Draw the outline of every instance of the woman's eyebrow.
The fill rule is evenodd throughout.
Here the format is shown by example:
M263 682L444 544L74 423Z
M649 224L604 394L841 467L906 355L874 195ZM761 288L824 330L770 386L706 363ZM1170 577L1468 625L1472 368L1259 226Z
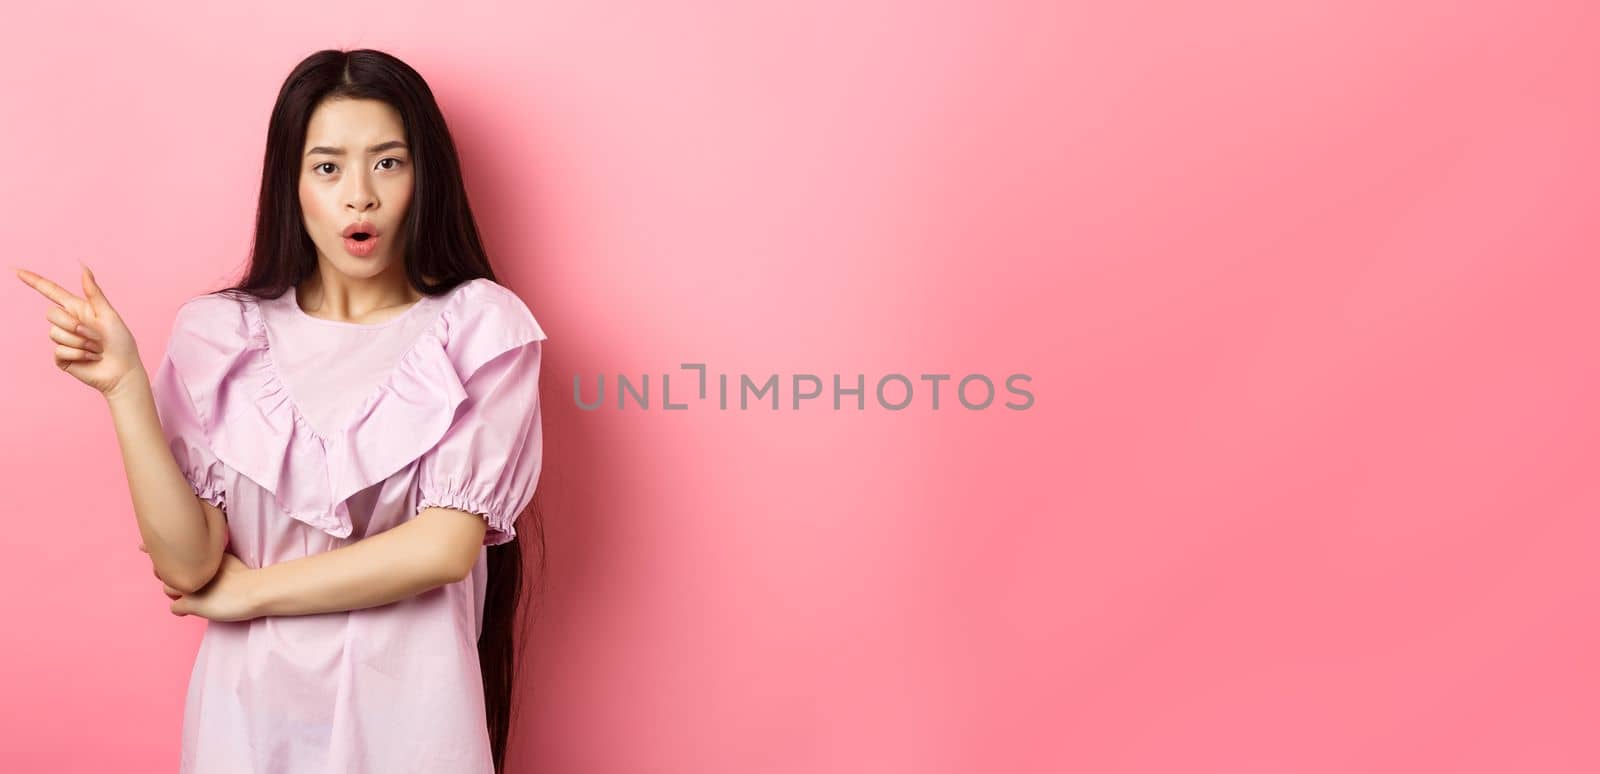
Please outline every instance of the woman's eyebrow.
M316 146L307 151L306 156L319 154L339 156L345 155L344 147L324 146ZM366 148L369 154L397 148L402 149L409 149L404 142L397 140L392 140Z

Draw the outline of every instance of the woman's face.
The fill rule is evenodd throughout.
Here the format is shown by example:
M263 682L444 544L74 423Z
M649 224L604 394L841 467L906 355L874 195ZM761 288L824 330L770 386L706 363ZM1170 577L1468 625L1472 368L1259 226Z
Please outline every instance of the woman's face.
M350 277L374 277L403 262L404 248L400 226L410 204L414 183L410 151L398 111L383 101L363 99L337 99L323 102L315 109L309 121L301 159L298 189L305 227L321 258L335 269ZM346 237L346 230L354 226L370 235L363 241Z

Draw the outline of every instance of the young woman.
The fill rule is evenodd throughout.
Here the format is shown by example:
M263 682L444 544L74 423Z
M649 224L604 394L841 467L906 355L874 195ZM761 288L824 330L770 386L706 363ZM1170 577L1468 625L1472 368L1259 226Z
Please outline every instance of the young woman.
M190 298L179 309L165 356L152 378L144 371L135 341L86 266L81 298L24 269L18 276L57 304L47 311L57 366L105 395L117 431L141 537L175 613L209 619L190 679L182 735L182 772L287 772L494 772L503 768L513 679L514 621L522 579L518 527L543 541L533 495L543 459L538 387L543 331L522 300L496 282L469 208L454 144L428 86L412 68L382 51L326 51L309 56L287 77L270 118L253 252L245 277L232 287Z

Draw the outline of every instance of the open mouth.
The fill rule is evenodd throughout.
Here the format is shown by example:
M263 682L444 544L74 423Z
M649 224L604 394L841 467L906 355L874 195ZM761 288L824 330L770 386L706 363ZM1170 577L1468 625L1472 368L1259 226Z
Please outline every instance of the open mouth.
M343 240L344 249L350 255L362 258L373 255L381 236L374 232L362 231L352 231Z

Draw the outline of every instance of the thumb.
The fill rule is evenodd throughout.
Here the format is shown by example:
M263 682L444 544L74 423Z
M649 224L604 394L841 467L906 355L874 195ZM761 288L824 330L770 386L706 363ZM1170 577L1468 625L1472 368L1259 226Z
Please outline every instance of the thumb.
M81 281L86 300L96 307L103 306L110 309L110 304L95 279L91 270L80 260L80 265L83 269Z

